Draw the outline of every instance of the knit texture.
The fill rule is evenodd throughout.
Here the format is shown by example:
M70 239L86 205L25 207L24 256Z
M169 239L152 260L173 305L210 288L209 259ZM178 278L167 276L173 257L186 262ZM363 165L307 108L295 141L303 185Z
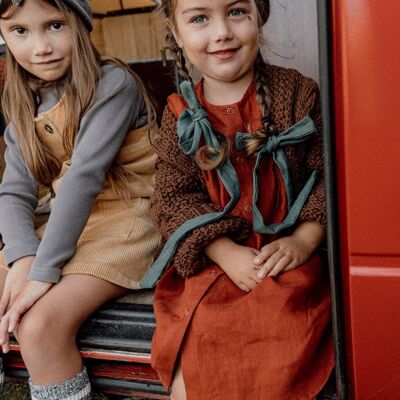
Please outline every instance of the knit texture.
M274 66L268 66L268 79L273 101L271 115L278 132L284 131L308 114L314 121L318 132L309 140L296 146L289 146L285 148L289 163L295 194L299 192L312 172L316 170L318 174L318 180L299 217L299 222L316 221L326 227L325 192L323 174L322 128L320 111L318 86L314 81L303 76L297 71ZM180 149L178 143L176 118L168 106L164 111L159 138L153 144L158 156L155 193L151 203L151 215L164 241L182 224L193 217L211 212L221 211L221 208L211 203L202 174L193 157L187 156ZM179 244L172 263L182 277L190 277L210 262L204 254L204 246L214 239L221 236L229 236L236 242L244 241L252 233L246 219L229 215L220 220L197 229L186 236Z
M65 4L81 18L88 30L91 31L93 27L92 24L92 11L90 3L88 0L63 0Z
M57 384L46 386L38 386L33 384L30 379L29 382L32 400L90 400L91 387L86 367L84 367L83 371L79 373L74 377L64 382Z
M284 147L289 161L291 175L296 195L301 189L314 169L318 174L318 180L299 216L299 222L312 221L317 221L326 228L326 213L323 150L322 121L320 105L319 91L317 83L311 79L304 77L297 70L268 65L268 79L273 98L271 114L278 132L282 132L307 115L311 117L316 125L317 131L310 139L300 144Z

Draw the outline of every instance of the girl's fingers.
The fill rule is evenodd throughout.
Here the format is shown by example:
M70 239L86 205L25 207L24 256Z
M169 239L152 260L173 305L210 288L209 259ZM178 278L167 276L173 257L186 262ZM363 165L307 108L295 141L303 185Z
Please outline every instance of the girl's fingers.
M242 291L249 292L250 290L245 284L241 282L242 283L240 283L237 285Z
M5 347L4 347L6 344L8 336L9 320L9 315L8 313L2 317L0 323L0 345L4 346L3 347L3 352L5 352Z
M283 271L288 271L295 268L299 266L301 264L297 264L295 260L292 260L284 269Z
M3 294L0 301L0 319L6 313L10 300L10 291L8 290L4 290Z
M8 353L9 351L9 335L7 332L6 338L3 344L2 345L2 349L3 353Z
M259 284L262 280L263 279L258 276L258 271L259 273L260 269L254 269L254 270L251 276L249 276L249 280L250 279L256 283L257 284Z
M18 307L11 312L11 313L8 326L8 333L9 333L13 332L17 325L23 312L20 311Z
M283 256L283 255L279 250L271 255L260 269L257 274L258 278L263 279L266 277L279 261Z
M245 283L247 287L251 290L255 289L257 287L258 283L259 282L257 282L250 277L246 282L247 283Z
M276 276L281 272L290 264L292 260L291 258L287 256L283 256L275 265L270 271L267 276Z
M261 250L259 254L255 257L253 261L255 265L260 265L266 262L279 248L276 243L271 243L271 244L264 246Z

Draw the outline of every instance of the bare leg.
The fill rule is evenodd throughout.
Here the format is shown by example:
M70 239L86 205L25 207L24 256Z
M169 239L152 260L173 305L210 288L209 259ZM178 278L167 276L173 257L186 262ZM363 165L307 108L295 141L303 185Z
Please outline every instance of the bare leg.
M174 400L186 400L186 392L182 371L181 365L179 362L172 385L172 395L171 399Z
M51 385L65 381L75 376L82 371L83 363L76 342L76 334L82 323L98 308L105 302L124 294L127 290L101 279L92 276L75 274L65 276L44 295L23 317L16 333L21 347L21 353L32 380L33 384L43 386Z

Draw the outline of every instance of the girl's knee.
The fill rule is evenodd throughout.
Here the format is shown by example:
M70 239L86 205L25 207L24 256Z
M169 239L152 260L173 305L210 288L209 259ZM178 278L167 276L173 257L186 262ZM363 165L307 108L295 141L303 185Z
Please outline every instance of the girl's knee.
M28 348L32 349L44 347L48 348L54 345L58 345L69 340L75 341L75 329L72 328L71 324L67 324L59 315L57 316L54 311L46 307L34 307L27 312L22 319L15 333L15 335L21 347L21 350Z

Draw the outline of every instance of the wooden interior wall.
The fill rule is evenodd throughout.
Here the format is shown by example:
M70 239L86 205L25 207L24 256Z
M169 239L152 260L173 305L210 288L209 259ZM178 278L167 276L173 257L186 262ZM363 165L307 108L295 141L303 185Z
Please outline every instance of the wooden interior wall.
M128 62L133 61L155 59L159 59L162 46L163 46L163 33L161 28L154 13L149 12L147 13L142 13L125 15L108 17L102 19L102 27L104 42L104 54L108 55L112 55Z
M159 18L152 12L143 12L143 8L154 7L156 3L151 0L92 0L92 7L96 17L94 21L94 28L92 34L92 40L99 51L102 55L115 56L127 62L156 59L160 59L160 52L164 42L163 25ZM135 13L135 9L141 11ZM125 12L121 14L121 9Z

